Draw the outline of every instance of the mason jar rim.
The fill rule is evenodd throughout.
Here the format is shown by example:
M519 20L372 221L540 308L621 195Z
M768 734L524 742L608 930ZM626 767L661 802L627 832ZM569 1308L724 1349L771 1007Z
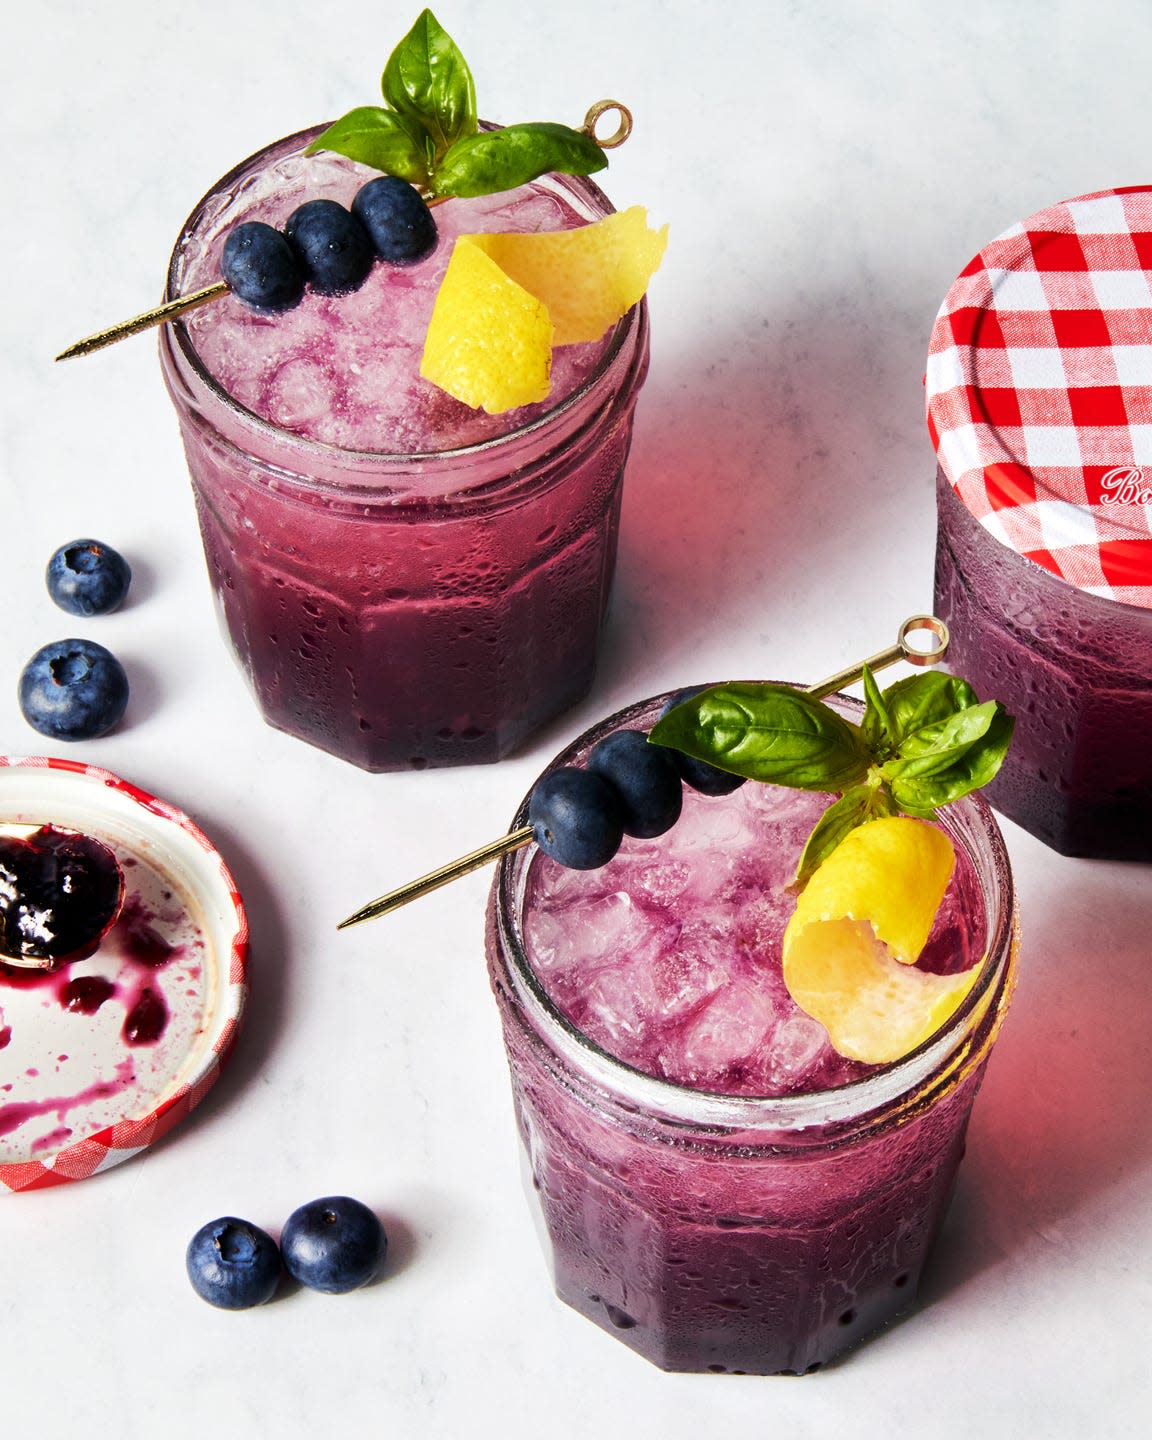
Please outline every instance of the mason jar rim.
M561 421L592 392L610 369L647 306L644 297L615 326L610 343L590 374L557 404L524 425L474 444L439 450L400 453L346 448L289 431L244 406L220 384L200 356L182 319L163 327L200 383L227 412L258 436L263 436L292 453L337 459L346 463L399 469L436 465L452 467L518 444ZM248 155L211 186L192 209L173 248L167 271L165 301L175 298L176 272L184 245L194 231L208 202L274 151L294 146L300 149L328 127L324 124L311 126L275 141ZM607 215L615 211L605 192L587 176L572 176L550 173L531 183L543 181L571 194L580 193ZM291 472L305 487L315 484L305 472ZM500 128L482 121L482 129Z
M551 1000L529 962L522 932L524 892L529 869L538 848L534 843L500 861L490 897L504 966L537 1033L552 1052L619 1103L643 1110L655 1119L694 1129L795 1134L901 1112L935 1093L938 1080L957 1082L948 1065L962 1052L965 1040L989 1020L975 1054L963 1057L963 1073L967 1073L988 1054L1014 975L1018 923L1014 882L1002 834L987 802L975 793L945 808L942 816L951 837L965 843L956 823L968 821L984 853L965 845L976 867L986 905L988 926L982 974L948 1023L904 1058L876 1068L866 1076L825 1090L781 1096L735 1095L697 1089L651 1075L610 1054L572 1023ZM604 733L633 724L651 713L672 691L632 704L588 729L550 762L545 771L570 763ZM829 696L850 712L863 712L862 701L840 694ZM525 825L531 789L517 809L511 829Z

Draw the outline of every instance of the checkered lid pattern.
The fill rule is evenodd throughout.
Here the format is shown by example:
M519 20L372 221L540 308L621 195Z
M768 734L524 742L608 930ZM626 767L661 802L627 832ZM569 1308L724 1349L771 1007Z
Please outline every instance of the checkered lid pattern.
M248 923L243 903L227 867L210 840L186 814L138 787L96 766L54 757L12 758L0 754L0 766L71 773L126 796L160 824L173 824L186 833L216 871L227 900L228 952L219 956L220 972L211 1016L205 1018L199 1050L188 1058L189 1072L172 1093L144 1095L116 1123L73 1143L65 1143L40 1158L31 1157L11 1163L0 1163L0 1193L38 1190L91 1177L135 1156L159 1140L195 1108L215 1083L234 1046L248 997Z
M999 541L1089 593L1152 609L1152 186L1097 192L1053 206L1006 230L971 261L951 287L933 328L926 377L928 424L942 469L967 508Z

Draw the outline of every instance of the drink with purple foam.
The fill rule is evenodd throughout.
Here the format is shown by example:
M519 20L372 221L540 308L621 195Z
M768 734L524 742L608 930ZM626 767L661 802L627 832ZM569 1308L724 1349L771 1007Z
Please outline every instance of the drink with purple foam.
M501 862L487 917L489 968L501 1012L520 1132L561 1298L665 1369L759 1373L806 1373L843 1352L910 1305L950 1196L970 1111L1013 981L1014 899L1003 843L986 805L970 796L940 814L957 852L956 872L919 965L942 973L963 969L988 956L969 999L935 1036L898 1063L868 1067L835 1054L822 1027L798 1010L782 985L781 938L795 901L785 889L825 796L749 783L726 798L708 798L686 789L681 821L657 841L626 840L617 858L596 871L565 871L531 848ZM578 741L555 764L579 763L600 736L622 726L648 728L660 709L657 701L624 711Z
M471 410L418 377L423 336L454 235L478 231L561 229L602 217L612 207L589 180L551 175L517 191L437 207L440 242L431 257L403 269L379 265L354 295L308 295L293 312L261 316L229 296L164 329L162 365L181 425L213 590L234 651L267 722L371 770L496 760L589 690L614 566L622 482L637 395L647 370L648 326L643 301L600 341L556 350L549 399L502 416ZM331 198L346 204L373 173L335 154L302 155L314 130L270 146L226 176L196 208L172 256L168 288L172 296L215 280L224 239L233 225L251 218L279 226L304 199Z

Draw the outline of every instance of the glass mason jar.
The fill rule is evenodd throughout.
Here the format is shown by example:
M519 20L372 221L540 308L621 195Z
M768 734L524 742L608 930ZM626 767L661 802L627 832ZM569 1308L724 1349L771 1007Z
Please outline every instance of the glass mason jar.
M535 845L502 860L494 883L487 916L487 954L508 1056L516 1114L535 1203L542 1216L558 1296L665 1370L806 1374L852 1347L913 1303L923 1266L946 1211L973 1102L1015 981L1016 906L1007 856L995 819L982 799L971 797L941 812L941 822L974 867L987 957L981 977L961 1008L936 1035L904 1059L837 1088L770 1098L708 1093L659 1080L611 1057L564 1017L535 975L524 946L524 908ZM553 765L579 763L597 739L619 727L647 728L654 721L664 696L613 715L575 742ZM839 700L845 713L859 718L859 704Z
M950 629L949 664L968 679L981 699L997 698L1016 718L1014 737L1004 765L986 793L997 810L1064 855L1152 861L1152 611L1082 591L1004 545L976 520L938 469L935 610Z
M403 455L347 450L290 432L236 402L208 371L184 322L163 326L160 345L163 374L178 415L198 511L209 575L226 635L267 723L372 771L497 760L589 691L614 568L623 474L631 440L634 406L649 363L647 306L643 301L619 322L599 362L579 387L522 428L465 448ZM265 168L299 152L319 131L311 130L279 142L240 164L199 203L176 246L169 267L168 297L183 292L188 245ZM550 175L535 183L591 222L613 209L601 190L586 179Z

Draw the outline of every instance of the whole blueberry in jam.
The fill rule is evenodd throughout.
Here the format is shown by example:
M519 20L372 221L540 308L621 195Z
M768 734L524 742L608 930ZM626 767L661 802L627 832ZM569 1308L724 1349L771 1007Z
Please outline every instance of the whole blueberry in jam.
M44 826L26 838L0 834L0 957L51 964L83 958L93 953L120 911L124 890L123 871L110 848L93 837Z
M50 558L46 572L46 584L52 598L58 606L71 614L88 617L112 612L119 607L128 592L131 576L130 566L115 549L96 539L81 538L59 547Z
M330 1196L311 1201L294 1211L284 1226L280 1242L284 1265L293 1278L309 1288L331 1294L347 1293L365 1284L376 1274L386 1255L387 1239L382 1224L374 1212L361 1202L346 1196Z
M189 1280L199 1297L218 1308L233 1310L247 1309L266 1302L275 1293L281 1273L280 1252L267 1232L245 1220L225 1215L198 1229L186 1249L186 1267Z
M415 187L396 176L384 175L367 182L358 192L352 203L352 211L369 234L376 251L383 260L395 264L414 263L436 247L437 227L430 209Z
M57 740L76 741L100 737L114 728L124 716L129 692L127 676L119 661L103 646L83 639L73 638L49 643L38 650L25 666L20 677L18 691L20 707L27 722L40 733Z

